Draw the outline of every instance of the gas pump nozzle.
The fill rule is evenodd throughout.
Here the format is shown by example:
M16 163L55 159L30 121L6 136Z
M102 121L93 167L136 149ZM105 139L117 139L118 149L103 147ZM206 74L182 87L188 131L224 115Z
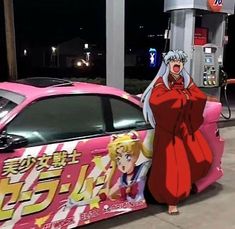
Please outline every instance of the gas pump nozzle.
M229 84L235 84L235 79L227 79L226 82L227 86Z
M219 84L222 88L222 86L226 86L228 78L228 76L226 72L224 71L222 66L220 66L219 80Z
M233 84L235 84L235 78L231 79L228 79L228 76L226 72L224 71L222 66L220 66L219 82L219 86L224 88L224 93L225 105L226 105L228 110L228 114L227 116L222 113L221 114L221 115L224 119L229 120L231 117L231 112L230 105L228 100L227 91L227 86ZM211 96L207 96L207 100L209 101L218 102L220 101L215 97Z

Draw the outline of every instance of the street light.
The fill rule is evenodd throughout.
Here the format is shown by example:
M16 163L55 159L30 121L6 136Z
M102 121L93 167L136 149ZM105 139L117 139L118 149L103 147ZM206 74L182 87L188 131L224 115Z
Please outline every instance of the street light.
M56 54L57 48L54 46L52 46L51 49L51 64L53 67L58 66L58 58L56 62L56 56L57 52Z
M51 48L53 56L54 55L56 54L56 47L52 46Z
M23 54L25 56L27 56L28 52L27 54L27 49L24 49Z
M86 42L84 45L85 50L86 49L90 48L89 47L89 46Z

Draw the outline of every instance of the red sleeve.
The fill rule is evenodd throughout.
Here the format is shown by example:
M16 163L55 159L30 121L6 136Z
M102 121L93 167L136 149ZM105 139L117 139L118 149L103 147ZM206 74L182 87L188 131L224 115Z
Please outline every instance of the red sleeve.
M162 78L159 78L155 84L155 86L152 91L152 93L150 99L150 106L152 110L157 126L164 129L169 132L174 133L180 115L183 108L186 103L186 97L183 93L178 90L171 90L167 88L164 84L162 80Z
M191 131L193 132L197 130L201 125L203 122L203 112L205 107L206 101L206 95L194 84L192 80L191 80L190 84L186 90L185 90L189 96L189 109L187 109L187 111L189 119L188 121L189 121L188 125L191 125Z

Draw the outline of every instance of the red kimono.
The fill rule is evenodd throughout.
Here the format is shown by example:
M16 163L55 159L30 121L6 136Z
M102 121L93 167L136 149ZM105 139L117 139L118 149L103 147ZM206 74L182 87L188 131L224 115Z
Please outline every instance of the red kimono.
M212 153L206 141L199 130L200 125L203 123L203 112L206 101L206 96L191 80L187 89L184 88L184 80L182 76L175 80L173 76L169 75L169 84L170 90L165 86L161 77L156 82L150 98L150 104L156 123L156 127L154 139L153 156L152 166L148 183L150 191L156 200L161 203L165 203L169 205L177 205L180 200L188 196L190 192L193 183L206 175L212 162Z

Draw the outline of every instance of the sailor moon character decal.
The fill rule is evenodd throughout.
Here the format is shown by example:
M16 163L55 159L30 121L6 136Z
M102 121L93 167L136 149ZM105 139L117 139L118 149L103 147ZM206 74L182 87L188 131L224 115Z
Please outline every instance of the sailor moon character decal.
M119 196L124 200L132 201L136 201L144 199L143 194L146 179L146 175L151 164L150 160L148 160L151 156L151 151L147 149L141 141L139 137L137 132L132 131L132 132L120 136L114 135L108 147L109 151L109 155L112 161L113 170L118 169L121 174L119 178L116 183L111 188L112 174L109 178L108 184L109 188L109 194L111 197L116 195L119 191L118 197ZM146 157L146 160L137 162L139 158L140 154Z

